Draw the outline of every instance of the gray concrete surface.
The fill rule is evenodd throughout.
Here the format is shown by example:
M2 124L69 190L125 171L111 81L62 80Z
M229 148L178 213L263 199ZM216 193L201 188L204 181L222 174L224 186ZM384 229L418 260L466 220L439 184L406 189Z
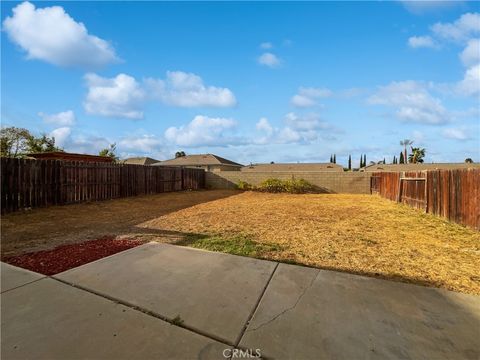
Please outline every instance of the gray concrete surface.
M234 344L239 337L277 263L272 262L163 244L149 243L136 248L65 272L54 276L62 280L142 308L160 315L170 320L178 317L185 326L218 339Z
M1 292L7 291L26 284L40 279L44 277L43 275L36 273L20 268L1 262L0 265L0 277L1 281L0 284Z
M480 297L413 285L335 272L270 262L161 244L147 244L62 273L56 277L73 285L29 273L2 264L2 276L11 289L1 294L1 359L42 358L46 359L109 358L168 359L223 358L223 351L230 347L216 340L232 344L239 340L241 349L258 349L265 358L292 359L480 359ZM178 316L187 329L158 318L156 314L171 320Z
M222 352L227 346L210 339L173 325L161 320L98 296L51 279L46 278L2 294L1 344L1 359L8 359L138 359L223 359Z
M277 269L239 345L253 349L260 349L265 357L281 359L480 359L480 297L401 283L303 267L280 264Z

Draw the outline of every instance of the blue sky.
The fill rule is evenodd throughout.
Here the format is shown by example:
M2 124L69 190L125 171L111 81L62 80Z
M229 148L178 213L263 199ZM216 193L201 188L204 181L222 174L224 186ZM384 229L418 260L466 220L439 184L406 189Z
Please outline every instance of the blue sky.
M278 2L257 3L111 2L2 2L1 126L25 127L36 133L49 133L66 151L94 153L114 142L121 157L146 155L159 159L168 159L178 150L194 153L213 153L247 164L251 162L327 162L333 152L337 154L337 161L345 164L349 153L357 163L361 153L367 153L367 160L390 160L401 151L399 140L408 138L427 150L426 162L462 161L468 156L480 162L480 3L476 2L332 2L300 3Z

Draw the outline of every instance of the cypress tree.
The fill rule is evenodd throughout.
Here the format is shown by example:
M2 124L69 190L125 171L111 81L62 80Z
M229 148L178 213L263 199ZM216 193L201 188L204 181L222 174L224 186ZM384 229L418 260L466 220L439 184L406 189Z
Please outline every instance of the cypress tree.
M333 158L331 154L330 159L330 163L333 163Z
M351 170L352 169L351 166L351 155L349 155L348 164L348 169Z
M336 164L336 154L334 154L333 157L333 163Z
M384 156L383 163L384 164L386 164L386 160Z
M400 152L400 159L399 163L402 164L404 164L404 157L403 152Z
M366 154L364 154L364 158L363 163L365 168L367 165Z

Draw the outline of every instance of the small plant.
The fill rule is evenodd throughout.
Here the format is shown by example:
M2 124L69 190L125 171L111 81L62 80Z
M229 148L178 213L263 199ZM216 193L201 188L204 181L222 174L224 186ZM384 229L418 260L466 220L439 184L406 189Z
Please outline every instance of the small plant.
M247 182L240 180L237 184L237 189L246 191L251 190L253 190L254 187L250 184Z
M181 315L178 315L174 318L173 318L171 323L174 325L181 326L184 322L183 318L182 320L180 316Z

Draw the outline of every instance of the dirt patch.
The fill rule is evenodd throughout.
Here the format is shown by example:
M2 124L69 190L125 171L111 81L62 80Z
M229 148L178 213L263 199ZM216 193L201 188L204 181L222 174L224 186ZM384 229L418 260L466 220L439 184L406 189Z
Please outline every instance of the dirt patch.
M48 250L25 254L18 256L5 258L3 261L12 265L27 269L32 271L46 275L53 275L85 264L114 254L137 246L144 242L140 240L128 239L118 239L111 236L99 239L76 244L59 246L52 250Z
M144 223L140 226L148 229L222 237L226 239L238 239L239 234L256 242L275 245L277 250L267 252L267 257L274 260L293 262L306 265L443 288L467 293L480 294L480 279L477 272L480 267L480 233L429 214L375 196L340 194L318 194L299 195L246 192L239 195L183 209ZM203 243L198 246L207 247L206 238L198 237ZM232 247L231 241L227 241L226 252Z
M139 238L147 241L161 238L167 241L174 241L179 239L179 235L175 233L137 227L139 223L188 207L238 194L238 192L226 190L213 191L187 191L126 198L105 201L35 209L27 212L12 213L1 217L1 244L2 258L40 250L51 249L57 246L101 238L106 235L123 235L129 238Z

